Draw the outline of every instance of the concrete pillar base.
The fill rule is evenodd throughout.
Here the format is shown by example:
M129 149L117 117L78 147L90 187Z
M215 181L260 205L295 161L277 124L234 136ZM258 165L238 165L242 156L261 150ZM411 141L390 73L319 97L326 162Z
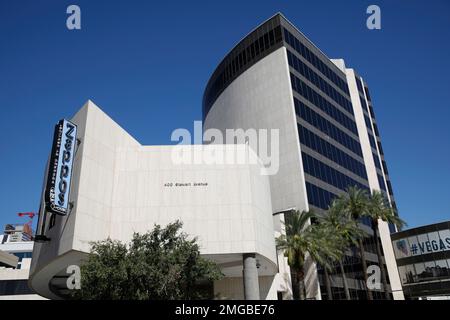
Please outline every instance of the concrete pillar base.
M259 286L259 282L257 266L256 257L254 253L247 253L243 255L243 270L244 292L244 296L245 300L260 300Z

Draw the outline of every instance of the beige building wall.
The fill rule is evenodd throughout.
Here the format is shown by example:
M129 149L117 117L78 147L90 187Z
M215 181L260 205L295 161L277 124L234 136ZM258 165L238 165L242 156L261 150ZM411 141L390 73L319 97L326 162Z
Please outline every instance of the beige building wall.
M223 145L142 146L123 129L90 101L72 119L78 126L78 137L81 141L75 157L70 198L74 206L66 217L57 216L55 225L50 228L47 220L47 235L51 240L46 243L36 243L30 283L36 291L50 298L57 298L50 288L49 284L65 285L52 278L65 275L67 266L73 264L79 265L89 251L91 242L108 238L128 242L135 231L142 233L154 228L154 224L165 225L178 219L183 222L183 231L193 237L197 237L201 253L218 263L226 277L242 277L242 261L244 253L255 253L259 264L258 275L274 277L277 271L277 264L269 180L267 176L261 174L262 166L256 155L247 145ZM204 162L196 163L179 163L180 155L198 154L199 156L232 152L242 152L248 156L243 163L208 164Z

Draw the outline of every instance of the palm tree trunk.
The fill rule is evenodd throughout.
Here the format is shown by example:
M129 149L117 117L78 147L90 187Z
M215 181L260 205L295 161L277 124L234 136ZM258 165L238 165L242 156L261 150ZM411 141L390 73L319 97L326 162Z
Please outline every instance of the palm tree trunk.
M346 298L347 300L351 300L351 298L348 285L347 279L344 268L342 261L343 260L339 260L339 264L342 278L343 282L344 289Z
M367 286L368 281L367 268L367 264L365 256L365 250L364 248L362 239L359 239L359 246L361 257L362 268L364 281L365 282L364 284L366 288L367 299L369 300L373 300L373 295L372 293Z
M300 300L306 300L305 288L304 279L304 273L303 271L299 271L297 274L298 288L298 295Z
M388 290L387 283L386 273L384 268L384 264L382 261L382 255L380 243L378 240L377 231L378 227L378 223L379 222L375 221L372 224L372 229L374 234L373 237L376 245L377 255L379 263L381 278L383 283L383 287L385 294L386 300L391 300L390 294Z
M324 282L326 287L327 295L327 299L329 300L333 300L331 285L330 280L330 276L328 272L327 268L324 267Z

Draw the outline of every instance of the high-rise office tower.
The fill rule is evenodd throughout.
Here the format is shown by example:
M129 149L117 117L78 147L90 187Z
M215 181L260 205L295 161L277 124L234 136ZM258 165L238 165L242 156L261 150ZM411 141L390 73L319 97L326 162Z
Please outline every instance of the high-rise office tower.
M216 128L224 132L228 129L279 129L279 171L270 177L275 232L281 232L283 215L292 210L314 210L321 212L327 209L333 199L352 185L369 191L383 189L394 206L391 187L367 85L352 69L347 69L343 60L331 60L296 28L280 14L276 14L251 32L228 53L213 73L206 87L203 100L203 113L204 129ZM380 235L388 277L388 289L396 300L403 298L389 234L389 227L384 223L380 224ZM361 265L360 256L356 250L347 256L344 263L352 298L364 299L366 294ZM306 273L307 298L326 298L320 267L311 262ZM379 265L373 240L369 237L365 242L367 264ZM332 276L332 291L334 298L345 298L341 277L336 271ZM360 221L367 234L372 234L369 221ZM374 298L383 298L385 287L374 291Z
M7 242L12 242L31 241L32 237L32 230L29 224L6 224L5 226L3 239L2 242L9 241Z

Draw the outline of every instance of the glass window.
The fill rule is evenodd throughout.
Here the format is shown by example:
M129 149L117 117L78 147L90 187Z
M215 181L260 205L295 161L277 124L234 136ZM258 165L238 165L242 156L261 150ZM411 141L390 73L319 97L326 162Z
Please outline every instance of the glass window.
M269 38L268 33L263 34L260 38L260 41L262 41L262 44L263 46L261 51L264 52L269 48Z
M408 257L410 256L410 245L407 238L403 239L400 239L393 242L393 247L395 255L396 259Z
M28 280L4 280L0 281L0 295L18 295L31 294L35 293L28 287Z
M446 229L447 230L443 230L439 231L439 236L442 240L446 246L447 250L450 250L450 230Z
M291 72L291 78L292 88L297 92L304 97L310 102L332 117L356 135L358 135L357 129L354 120L349 118L349 117L339 110L333 105L319 95L294 75Z
M406 284L417 282L417 275L414 265L406 265L405 267L404 265L405 273L405 277L402 282Z
M406 282L406 267L404 266L399 266L398 269L400 279L402 284L405 284Z
M441 249L439 234L438 232L430 232L432 233L428 233L428 236L432 252L441 251L442 251ZM445 246L444 248L441 248L445 250Z
M418 242L417 236L410 236L412 237L408 237L409 249L410 255L412 256L419 255L421 254L420 249L418 245L419 241Z
M436 261L436 267L438 267L444 269L448 269L449 267L446 260L440 260Z
M417 236L419 249L421 254L431 253L432 252L431 245L428 241L428 235L426 234L422 234Z

